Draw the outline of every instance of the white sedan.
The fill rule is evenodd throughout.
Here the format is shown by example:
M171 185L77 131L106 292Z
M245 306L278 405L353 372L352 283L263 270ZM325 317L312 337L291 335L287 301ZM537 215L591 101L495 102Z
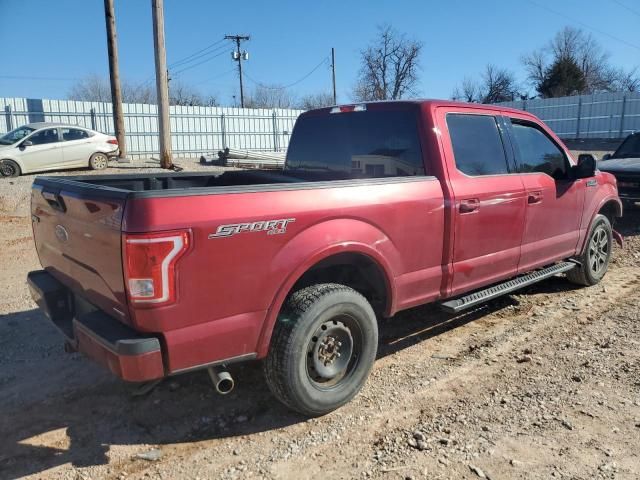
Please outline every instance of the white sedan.
M118 143L115 137L78 126L45 122L26 124L0 137L0 172L2 176L14 177L22 174L45 171L86 167L94 169L103 169L107 167L109 158L117 155Z

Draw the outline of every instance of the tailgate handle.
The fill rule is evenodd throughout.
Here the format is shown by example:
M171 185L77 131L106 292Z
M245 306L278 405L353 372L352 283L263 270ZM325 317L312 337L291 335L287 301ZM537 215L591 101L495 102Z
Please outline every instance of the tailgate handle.
M49 205L54 209L62 212L66 212L66 206L64 201L62 197L59 193L55 193L43 190L42 195Z

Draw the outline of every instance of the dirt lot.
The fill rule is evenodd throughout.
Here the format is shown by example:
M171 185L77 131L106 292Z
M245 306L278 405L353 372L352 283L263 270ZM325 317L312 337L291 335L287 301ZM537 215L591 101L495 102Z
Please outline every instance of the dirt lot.
M380 478L389 479L412 478L521 478L544 479L640 478L640 211L630 212L617 227L627 238L625 251L617 249L607 277L599 286L577 290L560 276L462 315L445 315L431 306L414 309L382 322L378 361L364 390L352 403L325 417L309 420L287 411L269 394L257 363L232 368L239 387L225 398L215 394L202 371L165 381L146 396L134 397L132 386L121 383L77 354L64 354L60 337L33 305L25 285L26 272L39 266L31 243L27 201L31 176L16 179L0 179L1 249L0 258L0 404L0 478L231 478Z

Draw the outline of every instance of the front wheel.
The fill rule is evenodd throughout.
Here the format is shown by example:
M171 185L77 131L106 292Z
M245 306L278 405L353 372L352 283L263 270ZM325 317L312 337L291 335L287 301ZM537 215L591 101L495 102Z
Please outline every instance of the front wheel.
M307 416L318 416L331 412L351 400L364 385L376 357L378 337L376 316L369 302L360 294L347 286L336 284L318 284L297 291L291 295L274 328L270 349L264 364L264 373L270 389L279 400L290 408Z
M0 160L0 175L7 177L16 177L21 174L21 170L18 164L11 160L6 159L4 160Z
M577 259L581 264L568 272L567 276L570 281L579 285L590 286L597 284L604 276L607 271L612 252L613 240L612 227L608 218L604 215L598 214L595 218L589 232L583 252Z

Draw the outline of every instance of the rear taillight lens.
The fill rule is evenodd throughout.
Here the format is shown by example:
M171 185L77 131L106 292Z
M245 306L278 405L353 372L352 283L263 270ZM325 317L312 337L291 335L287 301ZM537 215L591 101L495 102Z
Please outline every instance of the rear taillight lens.
M113 138L108 140L107 141L108 144L118 145L118 143L117 139Z
M189 248L190 242L190 236L188 231L173 231L168 232L149 234L127 234L124 238L124 249L125 257L124 262L125 278L128 296L130 301L135 304L154 306L165 305L176 301L176 265L179 260Z

